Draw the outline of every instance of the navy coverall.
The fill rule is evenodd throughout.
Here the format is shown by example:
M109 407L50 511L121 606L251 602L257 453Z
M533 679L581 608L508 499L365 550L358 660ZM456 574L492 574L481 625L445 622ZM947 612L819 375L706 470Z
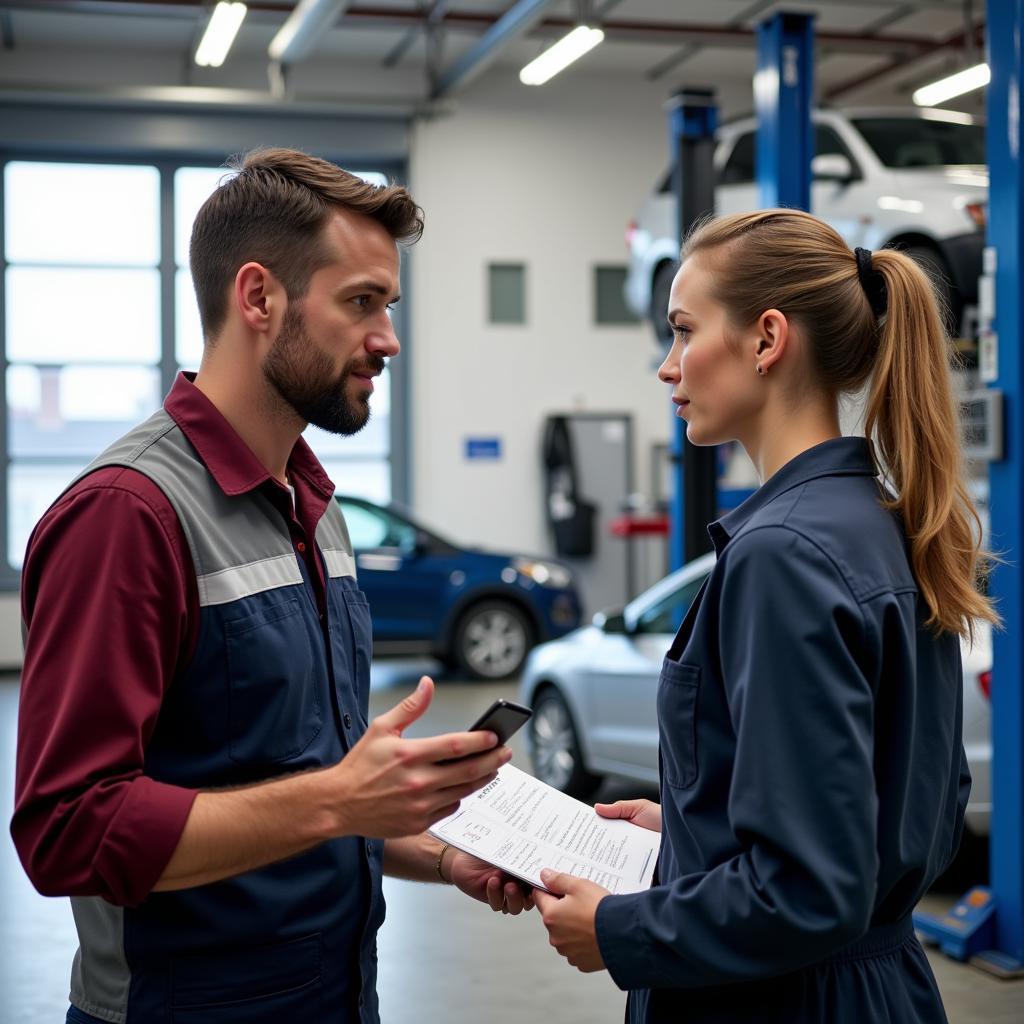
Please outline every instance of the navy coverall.
M635 1022L818 1022L832 1024L946 1021L934 979L909 921L912 908L958 849L970 781L962 745L962 672L958 637L925 629L927 610L915 584L899 519L880 505L882 493L865 439L840 437L805 451L775 474L743 505L709 528L719 558L664 662L658 697L661 756L662 843L655 886L639 894L607 896L599 905L596 924L601 953L616 984L630 991L626 1019Z

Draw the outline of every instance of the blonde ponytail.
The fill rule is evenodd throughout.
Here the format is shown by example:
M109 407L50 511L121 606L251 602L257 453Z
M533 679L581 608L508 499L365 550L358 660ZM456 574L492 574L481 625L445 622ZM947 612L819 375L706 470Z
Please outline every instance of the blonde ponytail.
M973 636L974 620L999 621L991 602L976 589L979 563L988 559L981 549L981 522L965 485L959 421L950 369L950 351L931 281L911 258L893 249L873 253L873 269L884 278L888 304L880 329L877 363L873 373L864 430L876 446L876 462L895 496L885 504L899 514L910 544L911 564L917 583L931 613L926 625L939 630Z

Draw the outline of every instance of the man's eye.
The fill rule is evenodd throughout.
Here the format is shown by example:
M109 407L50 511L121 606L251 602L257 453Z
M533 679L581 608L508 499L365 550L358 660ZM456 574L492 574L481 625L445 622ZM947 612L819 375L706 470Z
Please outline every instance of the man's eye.
M360 308L365 308L369 304L370 300L370 296L366 295L361 295L355 297L352 301L356 303Z

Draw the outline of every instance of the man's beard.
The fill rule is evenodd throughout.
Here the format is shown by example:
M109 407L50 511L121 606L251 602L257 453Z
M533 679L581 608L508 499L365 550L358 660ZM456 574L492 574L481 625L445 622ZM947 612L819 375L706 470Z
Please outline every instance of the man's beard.
M303 314L290 303L285 312L279 334L262 364L264 376L281 397L303 420L331 433L346 435L355 434L364 427L370 416L369 391L355 399L348 399L348 384L353 373L378 374L384 370L385 360L379 355L349 361L336 378L330 358L319 350L308 333Z

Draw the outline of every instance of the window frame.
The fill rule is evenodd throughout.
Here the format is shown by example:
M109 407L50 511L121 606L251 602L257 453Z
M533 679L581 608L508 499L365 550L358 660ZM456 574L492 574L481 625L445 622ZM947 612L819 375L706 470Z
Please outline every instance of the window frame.
M6 165L14 161L35 161L47 163L129 165L136 164L155 167L159 175L159 290L161 306L159 323L160 341L158 369L161 396L167 395L177 375L175 285L174 173L181 167L221 167L228 154L218 159L207 152L161 151L141 149L89 150L14 145L0 147L0 381L0 548L0 593L20 590L21 572L8 564L8 478L12 460L9 448L7 378L10 365L7 355L7 272L9 265L6 248ZM407 348L400 359L390 364L391 406L389 420L389 457L392 501L410 502L410 421L408 409L411 392ZM391 158L381 160L325 152L317 154L342 166L379 171L398 184L407 184L407 163ZM408 271L408 259L403 255L401 271L402 302L396 306L392 318L398 338L407 339L411 276ZM331 461L346 461L346 456L332 455ZM365 461L365 455L352 455L352 461Z

